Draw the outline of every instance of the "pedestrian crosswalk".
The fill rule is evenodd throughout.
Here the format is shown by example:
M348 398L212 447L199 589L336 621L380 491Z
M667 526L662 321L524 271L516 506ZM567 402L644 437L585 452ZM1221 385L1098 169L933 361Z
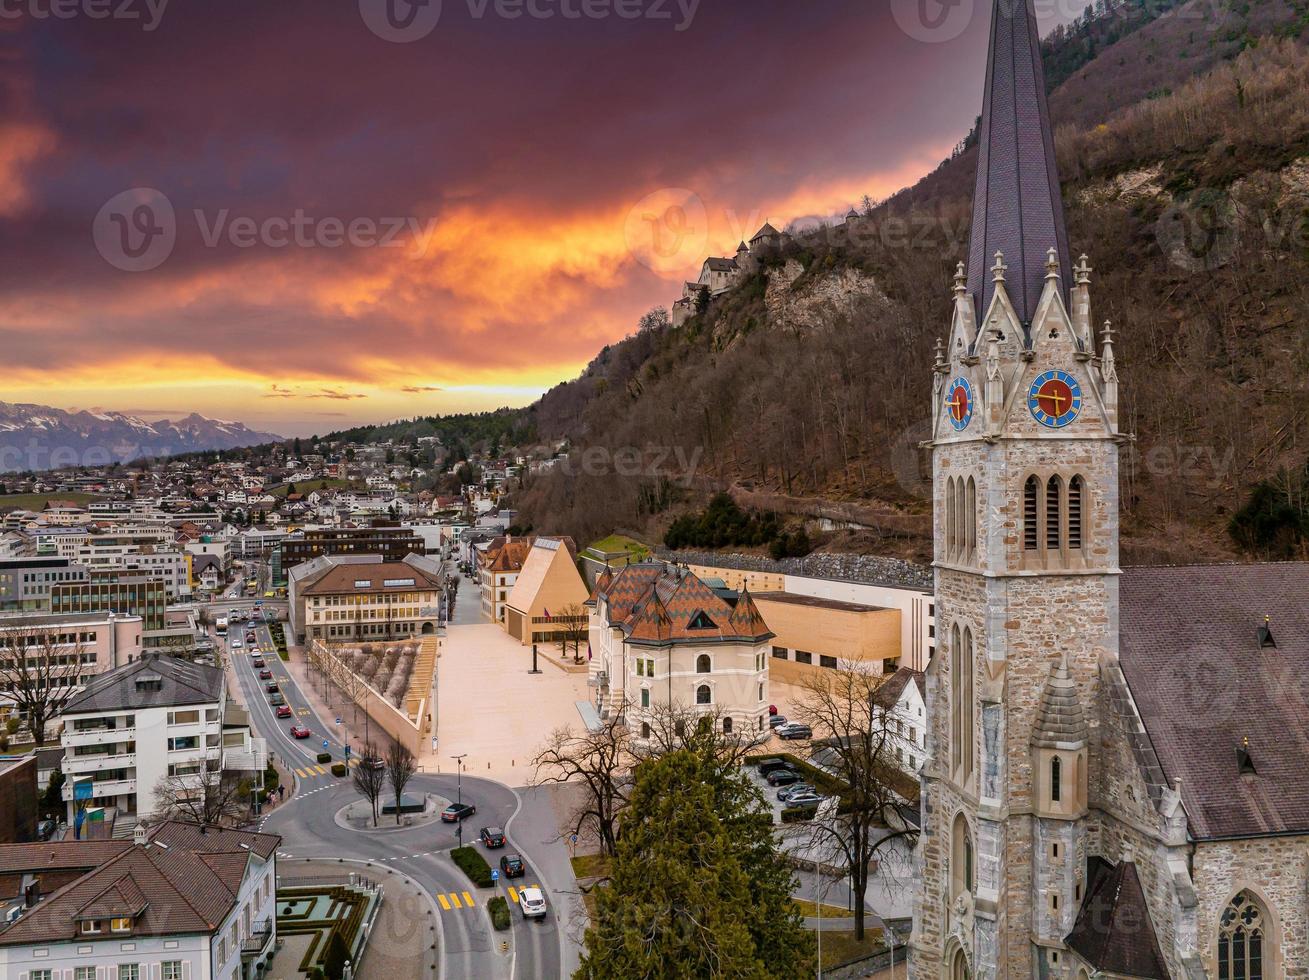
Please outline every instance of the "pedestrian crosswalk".
M295 768L294 771L297 776L302 779L330 775L330 768L321 764L315 765L307 765L302 768Z
M443 893L436 893L435 897L442 910L447 912L464 909L475 909L479 903L477 898L468 890ZM522 885L517 889L511 885L508 889L509 901L513 904L517 904L519 891L523 888L532 887L541 887L537 885ZM488 893L480 904L484 904L496 895Z
M508 893L510 902L517 905L519 901L519 893L528 888L540 888L539 884L530 885L524 884L517 887L517 889L513 886L508 886Z

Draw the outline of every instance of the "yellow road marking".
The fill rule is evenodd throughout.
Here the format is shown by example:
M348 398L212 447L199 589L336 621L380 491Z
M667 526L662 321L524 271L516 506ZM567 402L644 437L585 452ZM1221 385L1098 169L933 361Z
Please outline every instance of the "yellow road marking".
M318 765L317 769L320 775L329 775L329 770L322 765Z
M509 886L508 891L511 902L517 903L518 899L516 891L513 886Z
M438 893L437 898L443 910L450 911L450 906L444 895Z
M457 893L450 893L449 897L453 907L457 909L462 907L459 897Z
M476 904L471 894L467 891L463 891L462 895L469 908L473 908Z
M301 778L306 778L306 774L303 770L299 769L294 769L296 775Z

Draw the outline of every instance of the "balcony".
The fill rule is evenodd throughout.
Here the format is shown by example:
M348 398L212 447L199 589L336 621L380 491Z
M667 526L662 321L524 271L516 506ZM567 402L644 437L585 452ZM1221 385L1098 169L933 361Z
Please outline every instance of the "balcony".
M106 727L79 731L66 728L61 737L61 743L66 747L101 744L116 742L131 741L135 739L136 731L135 727L110 728Z
M77 755L66 755L62 767L66 775L76 775L113 769L130 768L136 765L136 753L125 753L123 754Z
M261 925L257 925L254 930L242 941L241 954L243 959L254 958L263 954L271 944L273 937L273 931L271 922L266 922Z
M114 796L135 794L137 782L135 778L114 780L98 781L93 782L92 796L97 798ZM74 798L74 780L68 780L63 787L62 797L65 802L71 802Z

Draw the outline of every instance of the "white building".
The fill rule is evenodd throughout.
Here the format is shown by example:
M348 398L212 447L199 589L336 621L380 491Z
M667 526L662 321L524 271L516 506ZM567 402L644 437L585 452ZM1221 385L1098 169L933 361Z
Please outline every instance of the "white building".
M18 894L0 894L0 909L6 913L0 924L0 977L29 980L243 980L260 975L272 956L276 935L276 850L281 837L170 821L149 829L139 825L132 840L71 841L0 845L0 880Z
M191 777L219 769L258 772L266 766L265 740L252 736L246 711L227 701L223 670L165 656L154 655L136 659L98 678L67 704L63 713L64 793L70 826L75 825L79 808L92 813L113 808L120 818L148 818L156 809L155 791L163 777Z

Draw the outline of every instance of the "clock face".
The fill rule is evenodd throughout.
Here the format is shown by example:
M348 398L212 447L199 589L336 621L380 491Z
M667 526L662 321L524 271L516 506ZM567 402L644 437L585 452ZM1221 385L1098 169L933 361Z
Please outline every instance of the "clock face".
M1033 382L1029 390L1028 403L1033 417L1042 425L1053 428L1064 427L1073 422L1079 414L1082 406L1082 391L1079 383L1072 375L1060 370L1052 370L1041 374Z
M961 377L953 380L948 387L945 407L949 420L956 431L962 431L967 427L972 417L974 406L973 392L967 379Z

